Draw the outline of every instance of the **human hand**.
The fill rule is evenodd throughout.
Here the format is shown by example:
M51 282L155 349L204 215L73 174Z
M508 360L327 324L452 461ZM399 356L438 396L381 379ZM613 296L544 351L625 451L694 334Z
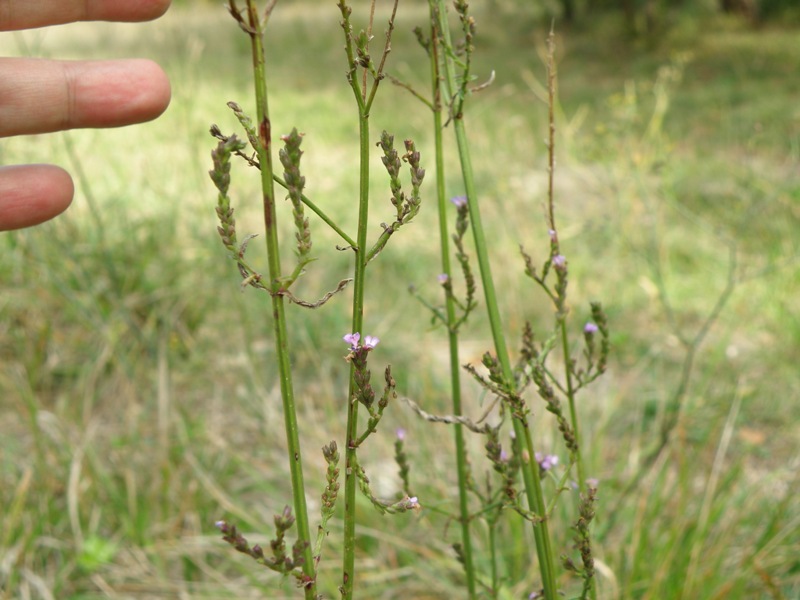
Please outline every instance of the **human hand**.
M65 61L0 57L0 137L50 132L74 128L123 126L155 119L166 109L170 99L170 83L160 67L151 61L138 59L121 60ZM64 211L71 202L75 190L68 172L56 166L38 164L0 167L0 231L27 227L50 219ZM168 8L170 0L0 0L0 31L18 30L79 21L144 21L160 17Z

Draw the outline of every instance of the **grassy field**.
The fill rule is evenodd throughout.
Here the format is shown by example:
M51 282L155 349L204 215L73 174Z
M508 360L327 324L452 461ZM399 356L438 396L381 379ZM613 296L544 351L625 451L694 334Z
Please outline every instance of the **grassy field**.
M159 121L135 128L2 140L0 163L55 161L74 172L79 193L70 212L48 225L0 236L0 598L297 598L291 582L259 570L223 543L213 525L220 518L234 519L253 541L270 539L273 516L291 501L268 303L252 289L240 294L238 273L218 241L214 211L216 194L209 180L212 121L230 134L238 125L224 104L231 99L251 110L247 41L221 7L192 8L178 7L160 22L146 25L84 24L0 37L0 54L61 57L148 56L162 63L173 81L173 105ZM799 32L778 25L753 30L733 21L705 17L677 24L655 44L627 41L612 22L560 33L557 197L561 239L570 261L571 308L577 333L588 315L588 300L601 299L608 310L614 345L611 371L580 400L589 472L600 481L597 558L601 599L800 598L800 391L800 119ZM523 273L519 242L540 261L549 249L542 207L546 195L543 41L546 29L531 16L507 14L501 9L477 11L479 34L475 71L482 80L494 69L496 82L469 102L468 123L506 327L516 337L526 319L548 328L552 309ZM426 510L388 519L360 506L358 594L359 598L463 598L461 569L450 547L458 534L441 511L454 511L455 477L450 431L422 423L400 402L390 408L365 465L378 492L391 496L398 488L391 431L408 429L413 484ZM358 135L335 6L291 3L275 11L270 48L272 129L304 131L306 193L353 231ZM448 412L446 339L406 291L410 283L433 302L438 298L436 216L432 205L383 252L368 283L367 331L383 340L375 359L392 363L400 391L436 412ZM343 296L319 311L291 310L290 319L312 517L325 481L321 445L343 438L347 372L341 336L349 331L349 305ZM409 94L386 82L373 113L373 128L416 139L424 157L431 156L430 113ZM511 517L503 529L503 598L526 598L537 584L527 527ZM423 88L426 64L410 30L426 18L422 3L401 9L388 71ZM334 249L337 237L313 223L318 262L311 266L298 293L317 298L349 274L348 258ZM239 232L261 231L258 177L242 164L233 173ZM319 570L325 597L338 597L341 523L335 521ZM644 472L642 458L675 402L681 411L667 454ZM485 321L477 317L465 332L464 359L475 362L491 343ZM374 177L374 227L391 216L385 179ZM554 447L555 427L544 415L536 424L540 448ZM481 392L465 380L469 414L481 411ZM448 192L462 194L454 152L450 154ZM470 445L476 474L488 469L479 438ZM556 514L556 547L568 548L571 534ZM478 548L482 569L488 561L484 539ZM643 479L630 494L623 491L640 472ZM263 249L253 242L251 260L263 259Z

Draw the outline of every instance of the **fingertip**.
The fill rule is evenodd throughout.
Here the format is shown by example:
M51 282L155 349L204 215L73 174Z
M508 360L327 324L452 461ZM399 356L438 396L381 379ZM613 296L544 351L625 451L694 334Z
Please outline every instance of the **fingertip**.
M166 110L172 98L172 87L167 75L158 63L145 58L135 58L123 62L127 63L125 77L120 81L117 90L106 88L105 93L114 100L106 105L109 115L113 115L119 121L109 125L129 125L151 121L159 116Z
M169 8L171 4L171 0L151 0L152 7L151 10L152 18L157 18L162 16L166 13Z
M120 20L125 21L146 21L156 19L164 15L170 6L172 0L129 0L123 3L118 0L96 0L94 5L95 11L89 11L89 18L93 20L100 19L114 21Z
M78 21L105 21L138 22L153 20L162 16L168 9L171 4L170 0L70 0L48 1L14 0L10 3L6 0L1 0L0 5L0 31L7 31L56 25Z
M123 124L131 124L151 121L159 116L166 110L172 98L172 86L167 75L158 63L145 58L128 59L129 66L128 85L121 86L124 92L133 103L130 107L127 119L123 117ZM117 106L121 108L126 104L121 101Z
M117 127L150 121L162 114L168 106L171 98L171 87L167 75L157 63L147 59L126 59L117 61L106 61L63 64L69 70L73 88L73 112L56 128L95 127Z
M86 127L116 127L135 124L155 119L167 109L171 96L171 87L167 75L159 65L149 59L133 59L98 61L54 61L38 59L0 59L0 124L0 137Z
M160 116L168 107L171 101L171 83L168 76L161 66L154 62L153 61L154 73L154 79L158 81L157 86L158 93L155 99L156 100L155 105L158 109L158 113L154 117Z
M71 203L74 195L74 186L71 176L62 168L52 165L19 165L15 166L0 167L0 231L14 230L37 225L51 219L65 211Z

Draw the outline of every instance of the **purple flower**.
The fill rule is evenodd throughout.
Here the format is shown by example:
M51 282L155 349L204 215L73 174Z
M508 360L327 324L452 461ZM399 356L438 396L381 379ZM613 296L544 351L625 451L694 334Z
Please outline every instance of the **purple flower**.
M421 506L418 501L418 497L407 497L405 501L405 507L408 509L417 509L421 508Z
M549 229L548 232L549 238L550 236L551 243L556 243L557 241L557 233L554 229Z
M351 345L350 346L351 350L357 350L360 338L360 333L357 332L344 335L342 340Z
M508 462L509 458L508 453L503 448L500 453L499 460L503 462Z
M404 441L406 436L406 430L402 428L398 428L396 431L396 436L399 441Z
M449 280L449 278L448 274L444 273L437 275L437 280L441 285L445 285Z
M597 489L599 485L599 480L595 478L590 478L586 480L586 486L593 489Z
M367 350L371 350L380 342L379 338L372 336L365 336L363 346L359 343L361 338L360 333L356 332L343 336L343 339L346 343L350 344L350 350L354 352L363 347Z
M563 255L557 254L551 260L553 266L557 269L564 269L567 263L566 259Z
M598 330L598 326L595 324L591 322L587 322L584 327L584 333L588 335L595 334Z
M465 196L456 196L452 198L451 197L451 202L459 209L463 208L467 206L467 197Z
M543 455L536 451L535 456L536 460L540 467L542 471L547 471L551 469L558 464L559 460L558 456L554 455Z

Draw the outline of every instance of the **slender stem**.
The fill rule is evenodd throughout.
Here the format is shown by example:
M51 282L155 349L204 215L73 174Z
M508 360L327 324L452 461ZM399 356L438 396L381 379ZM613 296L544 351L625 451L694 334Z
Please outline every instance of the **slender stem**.
M313 212L348 244L354 247L356 246L356 242L348 235L315 203L302 193L301 195L301 202ZM286 182L277 175L273 173L273 180L283 188L287 188Z
M577 471L578 488L585 494L587 486L583 458L583 449L575 400L576 392L573 381L566 321L565 316L559 316L559 323L565 370L566 388L565 392L568 400L571 424L577 448L574 459ZM597 600L597 589L596 580L593 576L588 583L589 596L593 600Z
M548 81L547 85L548 91L548 205L547 217L550 230L556 232L556 227L554 202L555 156L555 108L556 90L555 35L552 26L547 39L547 59L546 64ZM556 297L545 287L558 308L557 321L560 332L565 374L566 389L561 388L567 397L570 411L570 419L578 450L576 460L577 475L579 488L583 490L586 485L579 425L575 401L576 392L573 381L566 321L566 310L563 306L564 300Z
M365 99L363 95L362 89L357 79L357 69L355 57L355 53L353 49L352 28L350 24L349 17L351 10L346 4L345 0L339 0L338 6L342 12L343 18L342 25L345 35L345 50L347 58L348 66L347 80L350 85L359 108L359 116L365 112Z
M493 516L489 524L489 542L491 561L491 591L493 594L497 594L499 587L499 581L497 547L497 519Z
M577 451L576 461L578 485L582 491L586 486L584 469L582 457L582 450L580 433L575 402L575 397L576 393L572 376L571 359L567 332L566 321L563 317L559 319L559 324L565 369L566 388L565 393L567 397L569 406L571 424L578 450Z
M441 248L442 271L452 282L452 272L450 256L445 181L443 139L443 126L439 66L439 51L438 26L435 14L435 6L431 4L432 31L430 52L432 83L434 99L433 106L436 166L436 178ZM470 519L468 497L468 466L463 428L460 424L455 424L454 433L459 491L459 510L461 530L462 554L467 583L468 599L476 598L476 580L470 531ZM445 288L445 306L450 356L451 390L454 416L462 415L461 389L460 380L461 367L459 353L455 299Z
M487 244L480 217L473 172L463 116L460 111L452 116L461 165L476 250L495 349L507 385L513 389L515 382L501 321L497 298L488 257ZM545 599L552 600L558 598L554 559L546 516L544 498L530 430L527 418L517 415L513 419L513 427L518 440L524 444L523 449L527 454L527 462L523 464L522 473L530 509L543 519L539 522L534 522L533 529ZM452 97L452 92L457 89L453 60L449 54L444 59L445 75L442 86L447 98ZM452 48L444 0L437 0L442 39L447 48Z
M359 154L360 166L359 189L359 209L357 243L355 247L354 291L352 319L352 332L363 333L365 271L369 258L367 244L367 234L369 207L369 156L370 146L369 119L370 109L375 97L389 50L398 0L394 0L393 8L380 65L368 96L366 67L363 82L360 86L357 74L358 67L353 48L352 29L349 18L351 11L344 0L338 0L343 19L342 24L345 35L345 47L348 63L348 81L353 91L358 108L359 126ZM354 401L356 388L355 375L355 365L351 363L346 429L347 443L345 453L345 500L343 566L343 581L340 591L344 600L351 600L353 595L355 560L355 534L356 512L355 500L358 481L356 470L358 464L356 453L358 445L358 403ZM375 0L371 4L369 36L373 28Z
M577 472L578 486L582 491L585 487L585 475L579 424L575 402L576 391L573 380L572 363L567 331L565 302L563 298L555 297L550 293L558 309L557 324L560 334L563 357L566 388L561 388L567 397L569 406L571 424L578 450L575 459ZM548 93L548 208L547 214L549 229L555 233L556 227L554 203L555 155L555 106L556 84L556 69L554 57L555 47L555 36L552 27L547 40L548 53L547 57Z
M366 112L368 115L376 95L378 87L384 75L383 73L387 58L391 48L391 41L399 0L394 0L392 11L388 24L384 49L382 54L381 61L377 70L377 75L371 87L368 99L365 99ZM371 30L373 14L371 15L370 28ZM366 79L364 91L366 92ZM374 0L372 6L374 10Z
M346 432L347 440L345 455L345 500L342 598L348 600L352 599L355 562L355 536L357 479L355 470L356 462L358 411L358 403L353 400L355 396L355 366L351 363ZM369 208L369 116L360 102L359 105L360 170L359 187L359 210L357 240L355 251L354 293L352 319L352 332L363 332L364 299L368 216ZM357 91L355 96L360 97Z
M368 39L372 39L372 34L374 22L374 18L376 5L376 0L370 0L370 12L368 25L366 34L367 32ZM362 78L362 99L366 102L366 93L368 85L367 83L368 75L368 70L364 68Z
M549 226L552 231L556 231L554 204L554 181L555 159L554 147L555 139L555 121L554 117L555 99L556 71L554 56L554 48L555 40L554 31L552 27L547 39L548 56L547 65L548 87L548 201L548 214Z
M565 388L559 386L568 398L571 425L577 449L573 458L577 472L578 487L581 491L586 492L586 480L583 456L583 449L577 412L575 398L577 392L573 380L572 362L567 331L565 300L560 297L553 298L557 307L557 324L560 332L565 378ZM548 223L551 231L556 232L554 192L555 168L556 164L555 155L555 109L557 76L555 58L555 35L552 25L547 41L548 112ZM596 600L597 596L596 580L592 578L588 583L588 590L592 599Z
M307 583L304 587L306 599L311 600L316 597L316 585L307 507L306 503L300 446L291 371L284 301L281 295L274 292L271 296L276 351L283 407L298 537L305 545L303 552L304 563L302 567ZM255 90L259 128L259 145L258 149L261 176L267 252L271 287L276 286L281 277L271 151L271 136L267 94L267 84L263 41L264 24L259 18L254 2L247 0L248 23L251 29L252 54L255 77Z

